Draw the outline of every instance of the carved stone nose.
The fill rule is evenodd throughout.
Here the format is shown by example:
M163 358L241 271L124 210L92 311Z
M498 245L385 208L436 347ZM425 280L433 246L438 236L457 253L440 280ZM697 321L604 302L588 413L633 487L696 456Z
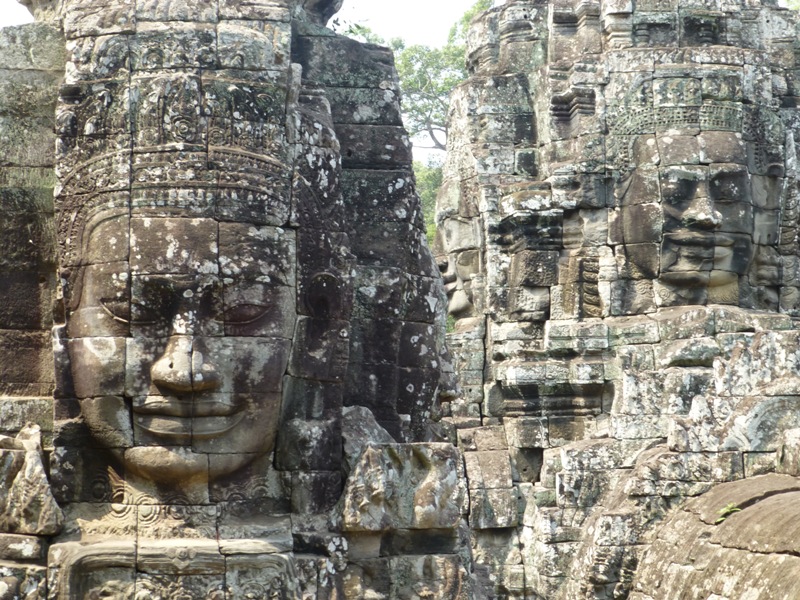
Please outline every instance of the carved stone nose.
M456 281L457 275L456 267L453 260L447 260L446 262L444 261L440 262L439 267L442 278L445 284L449 284Z
M713 203L709 198L702 196L694 199L689 206L683 215L684 224L690 227L708 230L716 230L722 225L722 215L715 207Z
M179 392L192 392L192 371L191 367L192 341L191 336L182 336L174 335L169 338L164 353L151 367L151 380L154 384Z
M212 390L219 386L219 377L213 366L203 361L202 356L193 347L193 336L181 335L174 335L169 338L164 352L160 358L154 362L151 368L151 381L156 385L179 393Z

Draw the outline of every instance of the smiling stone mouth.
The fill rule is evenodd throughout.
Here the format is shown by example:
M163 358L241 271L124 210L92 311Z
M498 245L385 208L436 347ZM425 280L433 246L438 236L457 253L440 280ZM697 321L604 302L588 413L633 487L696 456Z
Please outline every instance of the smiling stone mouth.
M152 415L166 417L180 417L187 418L231 416L242 410L242 403L233 401L229 398L221 397L209 398L201 396L194 398L190 397L186 398L174 396L161 396L151 395L134 397L131 402L133 413L141 415Z
M185 443L193 439L206 439L223 435L238 425L246 416L245 405L241 402L235 402L226 397L206 398L182 398L174 396L145 396L133 398L131 404L136 426L152 435L169 439L174 442Z
M135 414L135 420L138 428L158 437L167 438L175 442L185 443L193 439L207 439L222 436L237 426L244 418L246 413L242 410L234 414L226 416L184 417Z
M669 235L669 248L676 258L666 269L667 272L696 270L707 271L724 264L734 255L735 240L730 236L725 234L693 231L682 231Z
M699 246L710 247L715 245L715 237L713 233L696 231L680 231L682 232L671 233L669 236L669 241L673 244L684 246Z
M734 245L734 239L730 235L719 232L700 231L692 230L686 230L669 233L668 238L671 243L684 246L726 247Z

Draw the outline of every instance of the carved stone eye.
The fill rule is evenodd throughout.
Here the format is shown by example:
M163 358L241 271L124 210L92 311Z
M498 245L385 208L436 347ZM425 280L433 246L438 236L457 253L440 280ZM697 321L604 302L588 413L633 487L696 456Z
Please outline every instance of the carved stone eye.
M332 318L340 313L342 300L341 281L337 276L329 273L319 273L313 277L306 290L304 296L306 306L312 317L319 318Z
M103 298L100 301L103 308L113 319L119 322L129 324L130 322L130 303L129 299Z
M66 104L71 104L76 105L81 103L85 96L83 88L79 85L72 85L66 84L61 86L59 92L60 100Z
M264 305L248 303L240 303L227 308L222 314L222 320L226 323L230 324L243 325L252 323L263 317L268 312L269 307Z

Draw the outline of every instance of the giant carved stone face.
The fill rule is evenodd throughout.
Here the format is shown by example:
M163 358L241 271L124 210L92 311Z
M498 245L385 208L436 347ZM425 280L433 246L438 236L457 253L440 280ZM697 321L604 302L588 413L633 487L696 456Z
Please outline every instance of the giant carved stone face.
M297 317L297 224L289 228L293 165L287 133L289 24L271 20L275 39L258 31L259 21L172 22L180 7L155 2L148 16L170 22L169 44L152 25L141 25L130 39L121 35L85 36L83 17L94 14L96 6L79 2L70 7L73 69L62 87L57 110L59 238L67 291L66 337L75 391L83 418L97 444L114 452L128 473L168 486L188 487L233 472L274 448L288 363ZM291 1L276 6L293 8Z
M748 119L756 125L742 125L742 104L729 104L739 111L739 124L724 123L728 130L696 131L696 123L682 123L680 128L636 136L632 146L631 165L617 181L616 192L621 223L621 249L635 276L655 281L659 305L718 303L740 305L753 303L745 297L751 286L777 284L774 261L778 237L782 168L770 163L769 149L763 138L754 140L752 130L760 130L761 136L768 127L755 116Z
M282 381L287 365L295 322L295 233L278 227L222 222L207 218L112 215L92 228L85 246L80 280L68 322L69 348L76 391L85 420L96 439L115 453L129 469L157 482L212 478L236 470L257 456L270 452L274 444L280 413Z
M659 175L662 198L663 230L660 281L683 286L704 285L715 287L727 285L736 281L738 275L744 275L752 257L752 233L753 221L749 190L748 174L744 166L733 164L713 164L698 166L676 166L659 169Z

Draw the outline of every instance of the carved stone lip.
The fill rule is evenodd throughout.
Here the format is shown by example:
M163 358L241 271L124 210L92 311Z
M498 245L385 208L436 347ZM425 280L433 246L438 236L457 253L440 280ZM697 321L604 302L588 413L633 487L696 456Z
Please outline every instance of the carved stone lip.
M189 418L218 417L232 416L241 411L243 407L242 402L233 402L228 398L216 396L211 398L200 396L195 397L159 396L134 397L132 401L132 409L134 413L142 415Z
M137 427L155 436L182 443L187 441L187 437L198 439L208 439L224 435L239 425L246 415L244 411L227 416L191 417L167 417L143 416L137 419Z
M698 246L709 247L716 244L716 237L714 232L707 232L686 230L672 233L669 234L669 240L674 244L678 244L682 246Z
M192 434L194 439L202 439L218 437L227 433L231 430L238 426L245 416L245 412L240 412L227 417L206 417L200 418L196 417L192 419Z
M668 237L671 242L683 246L697 246L708 247L712 246L719 247L730 247L734 246L735 242L734 238L729 235L717 232L709 231L699 231L687 230L670 233Z
M717 246L715 249L715 255L714 253L715 262L718 262L723 259L726 259L732 256L733 252L733 248L729 246Z
M718 233L716 233L714 237L715 245L722 247L730 247L734 246L735 242L734 238L729 235Z
M725 268L730 269L730 264L735 252L735 239L729 235L717 233L714 237L714 263L717 268Z

